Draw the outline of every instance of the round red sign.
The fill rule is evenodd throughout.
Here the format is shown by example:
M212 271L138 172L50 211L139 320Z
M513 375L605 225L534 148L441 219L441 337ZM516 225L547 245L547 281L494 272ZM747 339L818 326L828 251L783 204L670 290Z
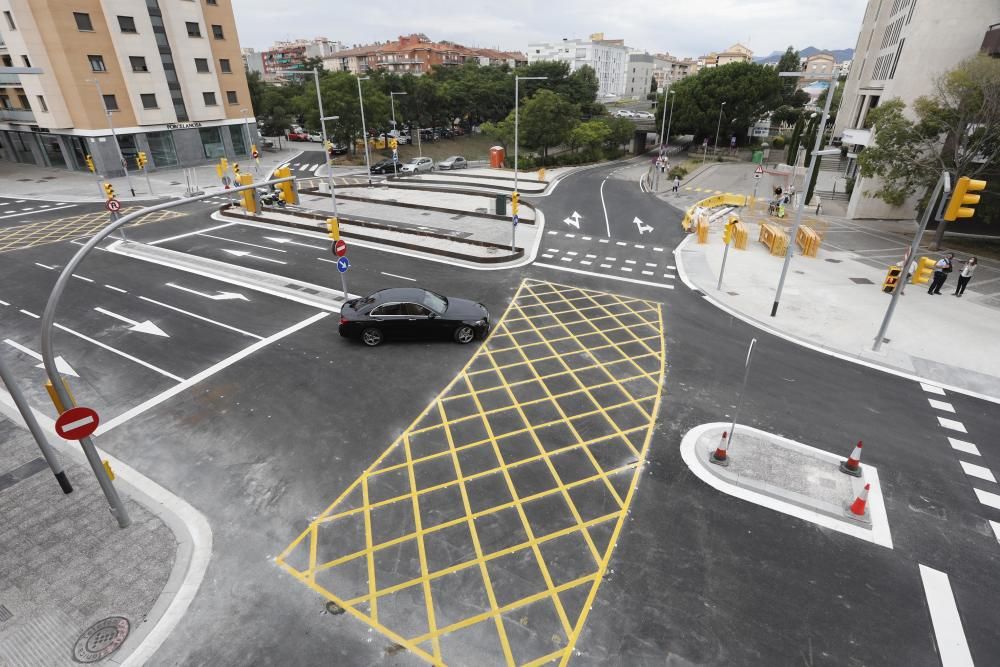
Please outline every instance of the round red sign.
M68 440L79 440L89 436L95 432L99 424L99 417L96 411L88 407L78 406L63 412L56 421L55 426L56 433L61 437Z
M334 254L338 257L342 257L346 254L347 250L347 245L345 241L341 240L337 240L333 245L332 249Z

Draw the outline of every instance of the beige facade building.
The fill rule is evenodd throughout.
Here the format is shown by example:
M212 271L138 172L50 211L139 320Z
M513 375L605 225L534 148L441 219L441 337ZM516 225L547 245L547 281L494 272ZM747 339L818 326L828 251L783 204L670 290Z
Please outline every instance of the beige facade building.
M932 93L935 79L981 50L991 25L1000 21L1000 3L996 0L951 0L947 2L929 2L917 0L869 0L833 133L855 154L873 142L877 128L872 128L867 115L883 101L899 97L907 106L907 113L912 116L913 101ZM915 200L897 208L869 196L867 192L877 188L877 182L858 176L847 212L849 218L909 219L914 216Z
M698 72L699 67L698 60L687 58L681 59L665 53L655 55L652 76L658 86L658 90L662 91L669 88L673 83Z
M112 176L123 171L109 130L108 111L118 134L118 143L130 169L135 169L134 156L145 151L151 169L193 165L228 157L246 156L256 129L230 0L169 1L165 0L0 0L0 159L86 171L86 155L92 155L99 173Z

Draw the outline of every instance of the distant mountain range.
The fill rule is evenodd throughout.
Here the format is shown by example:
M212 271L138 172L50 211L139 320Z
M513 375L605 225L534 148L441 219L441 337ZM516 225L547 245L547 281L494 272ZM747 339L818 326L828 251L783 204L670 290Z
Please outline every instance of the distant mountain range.
M800 57L807 57L820 52L830 52L834 57L837 63L853 59L854 49L819 49L811 46L799 50ZM754 62L763 63L778 63L785 51L781 51L776 51L767 56L753 58Z

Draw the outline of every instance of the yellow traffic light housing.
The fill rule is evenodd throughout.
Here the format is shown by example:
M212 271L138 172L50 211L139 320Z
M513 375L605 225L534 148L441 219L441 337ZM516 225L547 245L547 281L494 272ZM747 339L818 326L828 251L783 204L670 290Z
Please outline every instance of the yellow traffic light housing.
M911 281L914 284L924 284L929 283L935 269L936 261L929 257L920 257L917 267L912 276Z
M723 230L723 236L724 244L728 245L732 239L736 223L738 222L738 218L732 217L726 224Z
M108 182L103 182L103 189L105 193L106 199L110 200L115 198L115 194L114 189L112 183Z
M883 282L882 289L883 293L893 293L900 278L902 271L901 266L893 265L889 267L886 277Z
M981 198L979 194L968 194L969 191L980 191L986 188L987 182L983 180L975 180L964 176L959 178L942 219L948 221L954 221L958 218L972 218L975 212L970 206L979 203Z
M338 218L328 218L326 222L329 237L333 240L336 241L340 240L340 235L339 222Z
M238 163L233 163L232 168L233 173L237 180L239 179L240 175L240 168Z
M252 214L257 212L257 206L256 193L254 189L250 189L240 191L240 196L242 201L242 205L246 212ZM242 174L237 176L236 180L236 184L240 186L253 184L253 176L250 174Z
M136 158L137 167L140 169L144 169L146 165L147 161L145 152L141 151L137 153Z
M516 191L511 194L511 211L513 215L517 215L519 211L519 201L520 195Z
M88 154L85 158L85 162L88 169L91 173L96 173L96 168L92 156Z
M298 198L295 188L294 181L287 181L282 183L278 183L277 187L279 191L279 198L287 204L298 204ZM274 178L287 178L291 176L291 169L286 166L274 170Z

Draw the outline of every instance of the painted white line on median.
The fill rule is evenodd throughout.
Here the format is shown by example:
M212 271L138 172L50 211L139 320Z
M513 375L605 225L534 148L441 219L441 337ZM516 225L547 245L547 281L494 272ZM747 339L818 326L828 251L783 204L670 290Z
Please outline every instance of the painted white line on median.
M40 316L32 312L28 311L24 309L19 309L19 313L20 312L31 317L35 319L40 319Z
M199 320L207 322L216 326L236 332L246 336L254 338L261 341L263 337L241 329L191 312L144 296L139 296L140 299L180 313Z
M71 277L72 277L79 280L90 283L94 283L95 281L94 280L84 276L80 275L73 274Z
M943 667L972 667L973 663L953 593L947 574L929 567L919 564L919 570L925 593L940 657Z
M34 264L44 269L52 271L56 270L55 267L35 262Z
M610 225L605 201L603 192L604 188L607 178L602 181L599 191L601 201L605 219L606 223L607 236L610 238ZM607 241L602 240L603 243Z
M122 289L109 284L105 284L104 286L114 291L116 291L122 293L127 293L127 290Z
M997 481L990 469L980 465L970 463L963 461L958 461L966 474L970 476L990 482L997 483Z
M934 385L926 383L921 382L920 385L922 389L926 392L938 395L945 395L945 391L941 387Z
M66 206L54 207L50 208L37 210L35 211L18 213L0 216L0 219L5 219L22 216L31 215L38 213L47 212L62 209L71 208L76 206L74 205L68 205Z
M979 501L985 505L1000 510L1000 495L990 492L984 491L974 487L974 491Z
M959 451L977 456L981 456L981 455L977 447L972 443L950 437L948 437L949 442L953 448Z
M275 252L287 253L287 250L252 243L238 240L221 237L206 233L202 233L199 235L230 243L234 243L246 245Z
M534 266L596 277L625 282L667 289L674 289L673 285L664 284L626 277L610 275L601 273L554 265L536 262ZM601 268L611 268L610 265L601 264Z
M175 375L158 367L112 347L55 322L55 327L59 329L93 344L156 372L162 375L178 382L183 382L183 378Z
M229 222L224 224L223 224L207 228L208 229L194 231L181 234L149 242L148 245L156 245L183 238L194 235L202 234L206 232L213 231L229 227L238 224L235 222Z
M2 300L0 300L0 305L6 306L10 306L10 303Z
M97 431L98 435L104 434L194 385L261 349L326 317L330 313L324 312L319 312L300 322L257 342L238 352L171 388L101 425Z
M936 409L951 413L955 413L955 410L952 404L947 402L934 399L928 399L930 406Z
M418 281L416 279L408 277L390 273L384 271L380 274L388 276L414 282Z
M967 433L967 430L961 422L941 417L937 417L940 425L945 428L963 433Z

